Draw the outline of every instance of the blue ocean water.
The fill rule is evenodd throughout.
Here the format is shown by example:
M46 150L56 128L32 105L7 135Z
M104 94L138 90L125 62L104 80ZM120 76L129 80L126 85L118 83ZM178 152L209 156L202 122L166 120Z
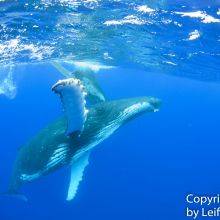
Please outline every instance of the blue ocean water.
M1 137L0 158L1 163L0 176L0 192L6 192L14 163L19 147L32 137L40 130L63 113L59 99L51 91L51 86L59 79L65 77L51 65L53 61L59 62L69 70L88 69L92 71L109 100L141 96L155 96L163 101L159 112L145 114L127 124L98 146L92 152L89 165L85 171L83 180L80 184L76 198L70 202L65 201L69 179L69 166L22 187L21 191L29 198L27 203L15 198L4 196L0 197L0 219L7 220L22 219L26 220L45 219L123 219L129 220L162 219L187 219L185 212L187 206L186 195L190 193L197 195L214 195L219 193L219 142L220 106L219 101L220 93L219 80L220 30L220 1L204 1L156 1L52 1L0 1L0 49L1 53L0 84L0 125Z

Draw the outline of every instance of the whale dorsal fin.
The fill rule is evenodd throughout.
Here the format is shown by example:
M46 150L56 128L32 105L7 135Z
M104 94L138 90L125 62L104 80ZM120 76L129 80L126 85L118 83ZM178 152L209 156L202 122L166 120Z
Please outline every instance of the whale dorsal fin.
M61 99L66 117L67 119L67 128L66 130L67 134L71 134L74 132L82 132L87 115L88 111L86 107L86 97L87 93L85 91L83 86L80 81L80 80L73 78L67 78L69 79L60 80L52 87L52 91L53 91L59 95Z
M72 163L71 170L71 175L68 192L67 199L67 201L74 199L75 195L76 195L79 184L83 177L83 174L84 170L89 163L89 158L90 152L86 152L84 153Z

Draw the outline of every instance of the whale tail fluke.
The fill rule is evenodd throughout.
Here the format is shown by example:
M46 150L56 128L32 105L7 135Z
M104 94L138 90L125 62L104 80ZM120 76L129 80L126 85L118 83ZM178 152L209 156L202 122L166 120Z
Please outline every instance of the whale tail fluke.
M28 202L28 201L27 197L23 194L15 192L7 191L8 192L1 193L0 196L11 197L11 198L15 198L22 201L27 202Z

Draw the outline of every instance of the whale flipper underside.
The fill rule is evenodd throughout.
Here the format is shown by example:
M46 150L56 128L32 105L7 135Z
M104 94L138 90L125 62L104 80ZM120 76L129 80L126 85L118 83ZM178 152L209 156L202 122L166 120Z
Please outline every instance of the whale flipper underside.
M76 195L79 184L83 177L83 174L84 170L89 163L89 158L90 152L86 152L78 158L76 160L72 162L71 169L71 174L69 186L68 192L66 200L69 201L73 199L74 199L75 195Z
M74 132L82 132L84 125L87 116L88 110L86 106L86 97L87 93L85 91L84 87L78 79L72 78L68 78L70 79L60 80L52 87L52 90L60 96L61 100L67 120L68 124L66 132L70 134Z

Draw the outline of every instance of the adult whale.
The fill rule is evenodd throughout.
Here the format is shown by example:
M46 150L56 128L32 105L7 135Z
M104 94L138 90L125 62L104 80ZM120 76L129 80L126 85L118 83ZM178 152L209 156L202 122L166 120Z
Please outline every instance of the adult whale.
M87 107L87 94L85 88L79 79L73 78L68 78L57 82L51 89L60 96L64 109L65 115L49 125L44 129L25 145L20 148L15 164L8 191L8 194L14 195L18 195L19 188L25 183L30 182L42 176L50 173L65 165L71 165L71 175L68 193L67 200L72 200L76 194L79 183L82 179L84 170L88 163L89 156L92 149L94 147L108 137L123 124L133 118L145 112L154 112L158 110L160 103L158 99L151 97L142 97L103 102Z
M95 74L95 73L90 70L80 70L70 71L61 64L60 62L56 61L52 61L51 63L54 68L61 74L65 77L68 78L75 78L80 80L84 87L86 91L87 95L87 99L89 99L90 104L95 104L100 102L104 102L106 99L106 98L96 79Z

